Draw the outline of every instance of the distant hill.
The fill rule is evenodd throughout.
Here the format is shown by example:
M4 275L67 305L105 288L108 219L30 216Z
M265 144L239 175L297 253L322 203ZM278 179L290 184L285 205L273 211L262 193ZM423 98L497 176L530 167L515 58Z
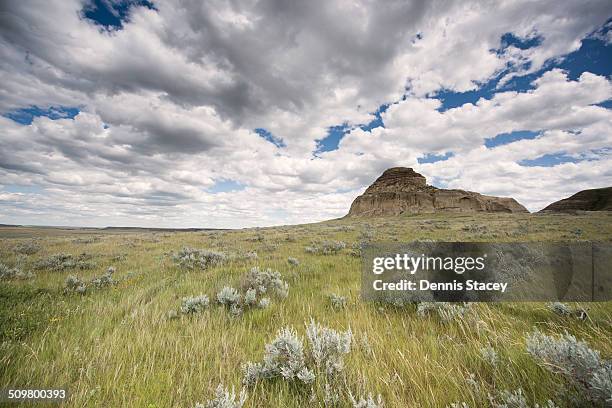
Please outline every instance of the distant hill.
M455 189L440 189L426 184L426 178L411 168L395 167L387 170L360 196L355 199L349 210L347 217L396 215L416 213L441 212L494 212L517 213L528 213L527 209L512 198L488 196L474 192Z
M142 231L165 232L188 232L209 231L224 230L226 229L210 228L165 228L143 227L105 227L101 230L109 230L138 231Z
M549 205L540 211L538 212L564 212L587 211L612 211L612 187L605 187L607 188L589 189L581 191L567 198L555 202Z
M229 229L215 228L174 228L140 227L116 227L112 226L104 227L85 227L63 226L48 226L28 225L6 224L0 224L0 228L34 228L49 229L68 230L94 232L99 231L99 232L110 231L133 231L135 232L140 231L147 232L145 231L158 232L187 232L210 231L224 231Z

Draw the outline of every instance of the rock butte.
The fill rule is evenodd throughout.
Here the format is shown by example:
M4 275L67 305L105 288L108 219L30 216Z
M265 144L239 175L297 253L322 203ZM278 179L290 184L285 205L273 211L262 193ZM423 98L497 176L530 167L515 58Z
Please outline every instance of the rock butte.
M555 202L542 209L540 212L564 212L587 211L612 211L612 187L608 187L606 188L590 189L581 191L569 197Z
M426 184L426 178L411 168L395 167L387 170L360 196L354 200L347 216L354 217L380 216L440 212L494 212L517 213L528 213L528 210L512 198L488 196L474 192L452 189L440 189Z

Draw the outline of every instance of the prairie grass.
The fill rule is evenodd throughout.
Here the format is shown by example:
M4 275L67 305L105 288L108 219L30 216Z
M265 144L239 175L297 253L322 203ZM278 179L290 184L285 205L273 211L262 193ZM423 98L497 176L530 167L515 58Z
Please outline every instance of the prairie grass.
M0 262L12 268L17 262L16 245L34 240L40 249L20 260L21 269L36 271L36 278L27 281L0 281L0 387L68 388L70 397L66 407L190 407L214 397L219 384L240 390L245 362L262 360L265 347L282 327L296 327L298 337L307 338L306 325L312 320L339 332L353 332L352 351L344 357L342 375L331 383L317 381L315 389L279 379L257 382L249 391L244 407L289 407L324 406L325 395L339 394L338 407L352 407L349 397L377 400L379 393L385 407L444 407L461 400L472 407L489 406L487 394L519 389L530 404L555 399L565 383L562 377L540 366L526 351L526 336L535 329L550 335L570 334L600 352L602 359L612 357L612 303L570 304L588 310L588 318L582 320L556 314L545 303L472 304L469 312L445 322L436 312L419 316L415 305L399 307L362 302L360 298L360 258L350 255L361 241L420 240L457 241L505 241L612 240L612 214L594 213L574 216L506 214L459 215L423 215L408 217L336 220L314 224L228 231L171 232L70 230L0 228ZM267 308L254 308L236 318L212 300L225 287L241 287L244 274L254 267L279 271L290 288L287 298L272 301ZM226 261L203 268L183 268L172 259L184 247L227 253ZM113 265L116 284L82 294L64 293L64 283L70 274L87 283L104 274ZM71 254L75 259L85 252L91 257L91 268L35 268L54 254ZM197 312L168 317L168 311L179 307L183 299L198 294L210 296L210 306ZM303 250L313 242L344 242L347 248L322 255ZM347 299L343 308L330 308L329 293L338 293ZM258 257L236 256L254 251ZM495 353L495 365L486 359ZM299 258L299 263L288 263L289 258Z

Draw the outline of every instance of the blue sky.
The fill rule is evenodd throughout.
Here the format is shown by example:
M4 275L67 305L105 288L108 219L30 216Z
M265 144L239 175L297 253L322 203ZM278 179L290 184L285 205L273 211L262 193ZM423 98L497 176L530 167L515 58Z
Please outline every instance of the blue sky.
M30 125L35 117L47 117L54 120L57 119L73 119L79 112L79 108L73 107L58 106L45 108L40 108L36 106L31 106L18 109L5 113L5 116L14 121L22 125Z
M393 7L380 7L373 3L314 0L306 7L292 2L279 10L262 3L105 0L49 1L34 9L21 2L6 3L1 16L0 49L3 91L0 95L0 143L0 223L238 227L318 221L344 215L353 199L389 166L408 166L425 175L432 185L513 197L533 211L583 189L612 185L612 64L612 8L607 0L561 0L484 2L479 0L451 3L434 0L426 3L400 2Z
M564 70L572 80L576 80L582 73L587 72L608 76L612 73L612 44L607 44L603 40L591 37L587 37L581 41L581 45L579 49L560 58L548 61L543 68L533 73L516 77L503 84L499 81L517 67L509 67L499 73L493 78L472 91L464 92L455 92L448 90L440 90L431 95L432 98L439 99L442 103L438 111L443 112L463 105L467 103L476 104L481 98L490 99L498 92L508 91L525 92L533 89L533 81L545 72L556 68ZM329 127L327 136L319 141L317 153L336 150L341 140L353 127L345 123ZM505 33L500 38L500 47L494 51L500 53L511 46L525 50L536 47L542 43L542 38L537 35L523 40L512 33ZM533 139L539 134L537 131L519 130L509 133L500 134L492 138L486 139L485 145L490 148L524 139ZM544 155L537 159L520 161L520 164L526 166L551 166L565 162L575 162L576 160L562 154ZM385 126L380 114L385 111L389 104L384 104L375 112L376 118L366 125L360 124L353 126L368 130ZM419 163L428 163L445 160L452 156L451 152L442 155L428 154L418 159ZM611 27L605 27L600 34L606 35ZM610 107L610 99L601 106Z
M113 2L112 0L102 1L104 0L92 0L87 6L83 8L82 13L84 17L92 21L96 24L106 29L115 30L122 28L124 23L129 17L130 8L141 6L151 9L155 9L153 2L145 0L129 1L122 0Z

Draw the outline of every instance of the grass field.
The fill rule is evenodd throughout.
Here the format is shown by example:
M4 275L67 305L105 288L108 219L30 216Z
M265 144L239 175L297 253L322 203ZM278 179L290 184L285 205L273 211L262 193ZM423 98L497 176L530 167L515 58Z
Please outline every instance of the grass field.
M386 407L443 407L462 400L472 407L489 406L488 394L522 388L524 396L532 404L554 398L561 407L570 405L558 392L568 387L563 377L541 367L525 350L525 336L536 328L547 334L571 333L607 358L612 356L612 303L578 304L588 310L587 320L554 314L544 303L473 304L469 315L445 323L436 315L418 316L414 305L399 308L360 301L360 258L352 253L361 240L406 242L425 239L445 241L537 241L612 240L612 214L596 213L573 216L493 214L471 215L429 215L361 220L345 219L305 225L225 231L175 232L64 230L60 234L48 229L0 227L0 254L2 263L36 273L34 279L0 281L0 387L29 388L67 388L71 396L64 406L145 407L191 407L212 397L219 382L240 391L243 376L242 365L262 360L265 345L274 339L279 329L292 325L303 338L310 318L337 331L351 329L353 336L352 350L344 358L344 371L330 379L319 373L311 385L277 379L260 381L249 389L245 407L290 407L325 406L325 384L341 397L334 406L351 406L348 392L356 396L381 395ZM289 295L283 299L273 298L268 308L253 308L236 317L215 303L216 294L224 286L239 287L245 273L253 266L278 270L289 285ZM206 270L180 268L171 257L184 246L225 252L230 259ZM103 274L112 265L116 270L113 277L118 283L105 288L87 290L85 294L64 294L64 282L69 274L88 281ZM200 313L171 318L169 312L180 308L182 297L208 294L211 306ZM87 269L71 267L55 271L35 266L43 259L65 252L85 261ZM346 248L331 256L305 252L306 245L329 240L346 242ZM41 249L34 254L17 256L15 246L35 239ZM346 296L346 307L333 308L328 295ZM497 364L486 360L481 350L491 345L498 357ZM296 258L300 265L290 265L289 257Z

